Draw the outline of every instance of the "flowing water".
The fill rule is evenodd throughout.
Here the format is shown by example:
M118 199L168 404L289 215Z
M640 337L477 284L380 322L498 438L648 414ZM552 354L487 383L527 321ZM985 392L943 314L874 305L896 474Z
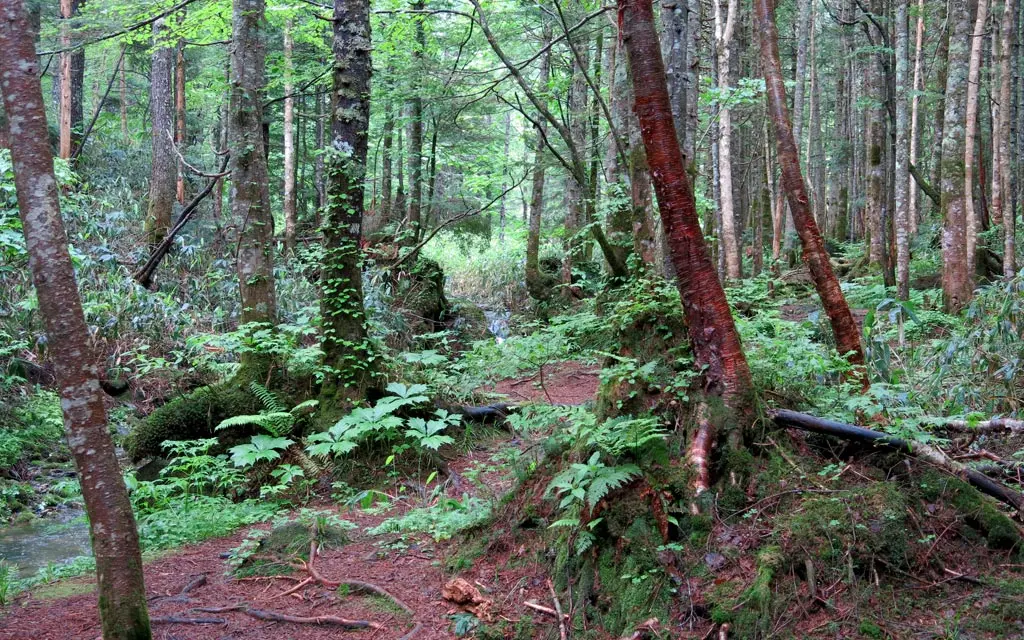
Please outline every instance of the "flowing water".
M91 555L91 551L88 526L80 509L67 509L52 517L38 518L26 523L20 523L0 528L0 558L16 568L18 577L25 578L52 564L59 565L77 557Z

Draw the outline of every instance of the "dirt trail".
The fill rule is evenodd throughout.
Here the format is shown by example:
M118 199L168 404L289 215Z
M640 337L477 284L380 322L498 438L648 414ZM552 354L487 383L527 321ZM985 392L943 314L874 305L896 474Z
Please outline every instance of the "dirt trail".
M330 581L352 580L372 583L391 593L415 612L411 617L384 600L353 593L346 595L312 584L292 595L280 597L296 583L290 579L240 581L228 576L225 555L244 541L248 529L183 549L146 564L145 575L152 618L215 618L223 622L211 624L154 623L154 638L208 640L238 638L255 640L293 638L307 640L347 637L380 640L455 638L452 615L460 608L442 599L442 586L454 576L444 571L445 564L458 550L454 542L436 542L427 534L401 534L369 535L365 531L422 503L420 497L410 497L408 502L397 502L385 513L339 510L339 516L358 525L349 535L350 543L335 549L327 549L317 556L316 570ZM523 605L529 599L551 606L546 586L547 568L526 555L521 547L492 549L455 574L479 588L484 597L493 601L492 621L506 621L511 630L522 616L533 619L538 628L548 628L553 621ZM0 640L92 640L101 636L94 593L89 587L91 577L69 581L89 592L61 599L37 599L31 592L21 595L5 610L0 610ZM500 456L511 447L526 449L527 442L497 440L480 444L448 463L460 478L458 486L451 484L446 491L452 499L467 494L496 501L514 485L510 469ZM592 399L597 387L597 372L574 362L545 366L543 386L539 376L502 381L491 390L508 396L510 402L526 400L574 405ZM379 630L344 631L334 626L262 621L239 611L217 613L197 612L195 607L214 608L238 605L301 617L330 616L373 621L384 626ZM206 583L182 595L183 588L201 575L206 577Z

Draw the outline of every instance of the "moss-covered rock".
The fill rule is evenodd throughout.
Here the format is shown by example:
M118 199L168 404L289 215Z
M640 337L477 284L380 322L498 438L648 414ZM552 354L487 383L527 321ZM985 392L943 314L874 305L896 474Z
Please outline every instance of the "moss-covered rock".
M258 413L263 407L259 399L246 389L230 383L203 387L175 399L157 409L145 420L138 424L126 438L124 444L126 451L133 460L162 454L161 444L168 440L186 440L215 437L215 427L223 420L231 417Z

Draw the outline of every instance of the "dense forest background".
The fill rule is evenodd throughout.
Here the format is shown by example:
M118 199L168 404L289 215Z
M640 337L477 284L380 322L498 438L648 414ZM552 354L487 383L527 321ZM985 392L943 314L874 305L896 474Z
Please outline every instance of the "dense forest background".
M618 1L368 0L0 0L0 626L0 638L223 637L226 628L251 636L327 637L330 628L369 629L385 638L1021 637L1024 605L1021 553L1024 314L1016 232L1021 201L1022 7L1013 0L622 0Z

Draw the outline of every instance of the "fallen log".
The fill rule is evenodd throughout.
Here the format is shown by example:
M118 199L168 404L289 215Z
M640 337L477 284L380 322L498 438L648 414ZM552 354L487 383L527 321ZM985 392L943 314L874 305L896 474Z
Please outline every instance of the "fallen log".
M939 449L923 443L909 441L886 434L861 427L838 422L788 410L774 410L770 414L775 423L780 427L791 428L839 437L847 440L875 444L921 459L965 480L980 491L1024 513L1024 496L987 476L952 459Z
M251 608L245 604L241 603L222 607L194 607L192 611L211 613L239 612L261 620L277 622L287 622L301 624L330 625L338 626L347 629L371 629L378 630L384 628L381 624L372 621L348 619L330 615L309 617L295 616L266 610Z
M175 616L151 616L149 620L151 624L227 624L227 620L220 618L191 618Z

